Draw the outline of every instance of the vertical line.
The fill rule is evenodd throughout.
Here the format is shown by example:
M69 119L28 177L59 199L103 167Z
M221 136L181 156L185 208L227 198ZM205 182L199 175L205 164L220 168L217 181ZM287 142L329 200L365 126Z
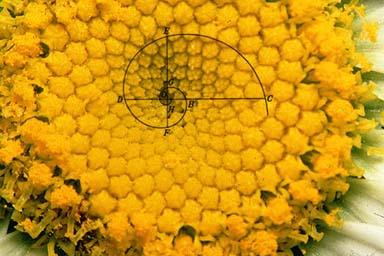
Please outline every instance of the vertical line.
M169 96L168 92L169 74L169 60L168 43L168 32L166 35L166 69L166 82L165 86L166 98L166 125L167 129L169 127L168 112L168 106Z

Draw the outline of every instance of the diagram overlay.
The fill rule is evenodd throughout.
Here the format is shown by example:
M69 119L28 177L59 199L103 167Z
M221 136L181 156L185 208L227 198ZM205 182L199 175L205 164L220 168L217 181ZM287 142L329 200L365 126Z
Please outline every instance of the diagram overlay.
M255 69L243 54L227 43L207 35L195 34L171 34L169 28L165 28L163 36L148 43L141 48L137 52L130 60L124 73L122 100L133 117L143 125L153 128L167 129L182 123L189 112L196 112L197 110L206 114L209 110L214 108L219 109L229 105L244 104L256 104L258 108L263 108L264 114L268 116L268 102L272 101L273 96L266 94L259 77Z

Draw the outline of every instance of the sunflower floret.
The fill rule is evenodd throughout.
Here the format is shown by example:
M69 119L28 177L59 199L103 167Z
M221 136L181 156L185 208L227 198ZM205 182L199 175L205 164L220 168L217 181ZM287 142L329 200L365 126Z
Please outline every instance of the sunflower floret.
M14 208L13 219L18 223L16 227L47 246L49 255L55 255L55 246L69 255L267 255L292 254L291 248L322 238L323 234L317 230L319 222L336 228L341 226L338 209L330 204L349 190L348 177L363 175L350 158L352 147L361 147L361 134L376 127L378 121L367 119L363 103L375 98L372 93L374 84L363 81L362 74L370 68L369 62L354 50L356 42L351 27L355 13L363 17L363 9L354 3L341 5L332 0L302 2L298 0L279 1L141 0L81 0L77 1L25 1L11 6L10 16L0 11L0 20L7 20L0 32L7 35L1 50L1 92L0 197ZM182 108L181 100L172 94L166 102L158 96L163 85L172 82L174 86L167 87L167 91L180 90L191 98L209 97L204 100L187 101L188 110ZM166 134L145 126L146 122L164 120L165 112L155 111L169 105L176 108L167 119ZM366 23L362 29L369 40L376 41L375 23ZM185 114L177 125L168 128L177 114ZM153 93L151 100L136 101L131 99L148 97ZM210 96L219 97L221 101L210 101ZM242 97L268 100L246 100ZM166 39L163 32L171 33Z

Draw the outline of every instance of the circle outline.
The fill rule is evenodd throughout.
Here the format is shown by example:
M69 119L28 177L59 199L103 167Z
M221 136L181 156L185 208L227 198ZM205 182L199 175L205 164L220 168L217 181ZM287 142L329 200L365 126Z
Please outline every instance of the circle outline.
M268 102L266 94L262 83L255 69L252 65L239 50L227 43L216 38L206 35L195 33L179 33L177 34L166 34L166 35L153 40L147 43L138 50L135 54L130 60L126 68L124 73L123 84L123 96L124 102L129 111L133 116L136 120L145 125L152 128L161 128L159 129L169 128L179 123L184 117L188 109L186 109L181 119L174 124L168 126L168 107L167 110L167 123L166 127L150 125L144 122L137 117L133 112L129 106L128 101L145 100L154 100L153 98L133 99L126 98L125 93L125 87L127 79L127 74L130 66L137 56L147 47L161 40L166 39L166 44L168 44L168 37L185 36L194 36L206 38L213 40L224 45L228 47L237 53L248 65L250 67L256 78L262 91L263 97L255 98L216 98L212 97L206 99L213 100L264 100L267 117L269 115ZM173 88L181 92L184 98L185 99L173 99L176 100L184 100L187 107L187 102L189 99L187 98L185 93L176 87L168 87ZM168 59L168 56L164 57Z

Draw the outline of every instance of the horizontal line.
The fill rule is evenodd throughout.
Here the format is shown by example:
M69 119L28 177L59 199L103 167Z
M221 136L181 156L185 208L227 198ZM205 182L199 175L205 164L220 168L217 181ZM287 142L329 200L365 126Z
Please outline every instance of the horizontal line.
M210 97L212 98L168 98L171 100L208 100L265 100L265 98L264 97L254 98L216 98ZM132 98L134 99L125 98L126 101L146 101L161 100L158 98Z
M261 98L187 98L187 100L262 100L266 99L263 97L259 97Z

